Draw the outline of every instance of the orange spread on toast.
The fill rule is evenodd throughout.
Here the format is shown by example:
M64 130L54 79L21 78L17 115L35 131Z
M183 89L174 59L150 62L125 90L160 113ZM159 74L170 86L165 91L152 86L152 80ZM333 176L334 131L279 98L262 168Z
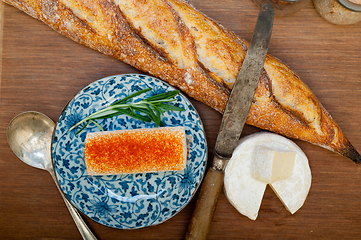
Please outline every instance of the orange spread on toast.
M186 160L186 143L184 127L162 127L164 128L124 130L104 132L87 133L85 144L85 158L88 175L103 175L112 174L135 173L181 170L185 168Z

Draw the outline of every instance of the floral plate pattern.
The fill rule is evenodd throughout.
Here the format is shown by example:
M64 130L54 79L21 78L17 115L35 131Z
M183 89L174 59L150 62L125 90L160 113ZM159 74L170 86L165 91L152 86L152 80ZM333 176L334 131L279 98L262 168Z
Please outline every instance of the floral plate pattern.
M184 126L187 135L188 157L186 170L139 174L127 174L103 176L87 176L84 158L84 142L87 132L101 131L94 125L90 124L79 134L75 134L80 127L69 132L70 127L85 117L96 111L109 105L119 99L145 88L152 88L151 91L139 96L139 98L147 97L160 93L174 90L174 88L164 82L149 76L133 74L131 75L119 75L107 77L94 82L82 89L68 104L63 111L57 123L52 140L52 153L53 163L58 181L62 190L73 205L88 217L101 224L118 229L135 229L159 224L171 218L185 207L195 193L203 177L207 160L207 145L204 130L200 117L190 102L180 93L172 104L186 109L181 112L170 111L165 113L162 119L164 126ZM125 115L121 115L108 119L104 119L98 122L106 131L142 128L156 128L155 122L148 123L140 121Z

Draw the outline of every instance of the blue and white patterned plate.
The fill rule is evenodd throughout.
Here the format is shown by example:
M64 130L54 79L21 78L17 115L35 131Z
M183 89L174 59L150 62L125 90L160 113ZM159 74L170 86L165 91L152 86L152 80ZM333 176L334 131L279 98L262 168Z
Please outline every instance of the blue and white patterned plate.
M92 83L81 90L68 104L63 111L58 121L54 132L52 144L52 156L57 178L61 188L73 205L90 218L103 225L120 229L134 229L159 224L171 218L185 207L195 193L203 177L207 160L207 146L203 126L199 116L192 104L181 94L177 95L177 101L171 103L186 110L179 112L170 111L164 114L162 120L165 126L184 126L186 131L188 148L188 157L186 169L181 171L174 171L140 174L129 174L102 176L90 176L86 174L86 168L84 158L84 142L87 132L101 131L94 125L90 123L80 134L76 135L76 129L69 132L69 128L88 115L130 94L146 88L152 88L152 90L138 97L148 97L163 92L174 90L174 88L163 82L153 77L138 75L119 75L104 78ZM99 121L100 125L107 131L126 129L147 128L153 128L157 126L153 123L147 123L122 115Z

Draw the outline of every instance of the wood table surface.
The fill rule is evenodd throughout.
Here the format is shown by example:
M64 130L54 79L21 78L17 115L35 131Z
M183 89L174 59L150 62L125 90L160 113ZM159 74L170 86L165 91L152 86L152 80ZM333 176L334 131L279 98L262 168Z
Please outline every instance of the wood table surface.
M14 116L25 111L40 111L56 121L67 102L81 89L88 84L105 76L128 73L139 73L139 71L121 62L78 44L58 34L39 21L32 18L11 6L3 4L1 8L3 15L1 19L2 33L2 57L0 120L0 239L82 239L51 177L47 172L30 167L19 160L12 152L7 143L6 132L7 125ZM312 175L312 185L304 206L293 215L286 210L271 189L267 187L257 220L253 221L238 213L230 204L223 193L221 193L208 238L213 239L361 239L361 165L357 165L350 160L324 149L305 142L295 140L308 157ZM307 6L291 16L275 18L269 53L289 65L313 91L323 105L331 114L356 149L361 150L361 23L346 26L334 25L320 17L310 2ZM192 0L193 5L204 13L245 39L250 40L259 10L252 0ZM183 239L195 205L195 197L185 208L171 219L159 225L136 230L118 230L101 225L85 217L84 218L98 239ZM192 100L204 123L209 149L209 159L213 158L213 149L222 115L203 104ZM243 131L244 136L261 130L247 125Z

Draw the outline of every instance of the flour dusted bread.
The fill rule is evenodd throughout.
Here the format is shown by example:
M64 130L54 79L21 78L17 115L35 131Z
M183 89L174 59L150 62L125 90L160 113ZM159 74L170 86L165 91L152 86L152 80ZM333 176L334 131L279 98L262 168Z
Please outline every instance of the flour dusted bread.
M85 140L85 161L88 175L102 175L132 173L141 173L167 171L177 171L182 170L186 167L187 153L185 132L183 127L164 127L160 128L124 130L88 133Z
M245 56L248 47L248 43L203 14L184 1L179 0L38 0L3 0L47 24L55 30L79 43L121 60L141 70L159 78L177 87L192 97L223 113L228 97ZM268 55L264 65L264 70L246 123L290 137L300 139L321 146L345 156L358 163L361 161L361 156L352 146L342 133L340 129L311 91L288 67L278 60Z

